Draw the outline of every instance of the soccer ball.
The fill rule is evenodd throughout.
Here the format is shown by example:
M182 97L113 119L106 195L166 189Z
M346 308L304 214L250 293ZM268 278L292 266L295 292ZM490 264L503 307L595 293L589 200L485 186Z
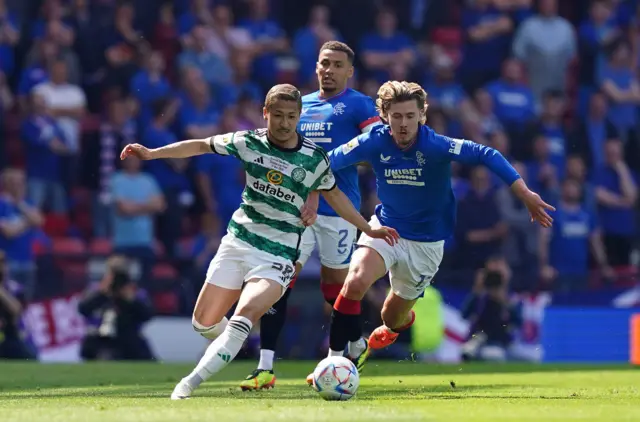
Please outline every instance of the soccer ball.
M359 375L356 367L351 361L344 357L333 356L325 358L316 367L313 374L313 387L323 399L330 401L342 401L351 399L356 393L359 386Z

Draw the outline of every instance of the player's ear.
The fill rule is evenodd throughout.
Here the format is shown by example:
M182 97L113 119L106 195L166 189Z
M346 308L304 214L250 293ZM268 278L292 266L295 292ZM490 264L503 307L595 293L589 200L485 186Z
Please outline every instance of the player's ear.
M268 111L267 107L263 107L263 117L266 121L267 119Z
M354 73L354 67L352 64L349 68L347 76L350 78L353 77Z

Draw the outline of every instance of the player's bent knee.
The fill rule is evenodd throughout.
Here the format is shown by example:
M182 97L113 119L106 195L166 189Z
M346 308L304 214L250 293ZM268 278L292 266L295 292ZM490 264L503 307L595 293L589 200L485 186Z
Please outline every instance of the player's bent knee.
M226 328L228 323L228 319L224 316L219 322L212 325L206 326L197 321L195 314L192 318L192 325L195 331L205 338L210 340L214 340L222 334Z
M353 299L357 299L361 300L372 283L368 280L363 272L353 271L355 272L350 273L346 280L342 289L342 295L348 298Z

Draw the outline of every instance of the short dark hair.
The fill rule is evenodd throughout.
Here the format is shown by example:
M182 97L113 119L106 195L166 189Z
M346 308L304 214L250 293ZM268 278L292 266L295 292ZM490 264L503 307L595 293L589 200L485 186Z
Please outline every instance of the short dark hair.
M297 103L300 112L302 108L302 96L299 90L294 86L290 84L280 84L272 87L267 94L265 100L264 106L268 110L274 105L276 101L280 100L287 101L293 101Z
M355 54L353 50L345 43L338 41L328 41L321 46L320 51L327 50L342 52L346 54L348 59L350 63L353 63L355 58Z

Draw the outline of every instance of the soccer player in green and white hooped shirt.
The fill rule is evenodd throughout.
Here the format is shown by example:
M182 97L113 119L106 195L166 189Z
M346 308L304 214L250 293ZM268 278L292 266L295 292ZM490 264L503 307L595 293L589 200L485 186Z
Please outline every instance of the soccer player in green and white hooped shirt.
M267 129L218 135L205 139L182 141L156 149L149 149L139 144L126 145L121 154L121 159L136 157L142 160L184 158L212 152L236 157L244 163L247 179L241 206L234 214L216 255L209 266L206 279L195 306L192 322L195 330L205 337L213 340L195 369L178 383L171 396L172 400L188 398L200 384L225 366L236 356L255 323L285 292L293 276L304 226L301 219L301 210L310 192L318 190L339 215L373 238L383 239L391 245L395 244L399 234L394 230L384 227L373 229L354 207L346 195L337 188L326 153L312 142L295 132L301 111L301 93L292 85L277 85L270 90L266 98L263 113L267 123ZM225 316L237 301L235 312L228 322Z

